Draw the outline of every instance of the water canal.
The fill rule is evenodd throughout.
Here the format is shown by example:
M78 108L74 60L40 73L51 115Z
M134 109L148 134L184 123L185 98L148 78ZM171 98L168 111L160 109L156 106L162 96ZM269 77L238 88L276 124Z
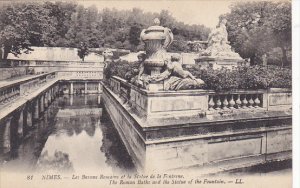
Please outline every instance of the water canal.
M116 129L103 110L101 103L101 94L89 94L87 95L62 95L55 99L40 118L25 135L22 139L18 138L12 138L14 141L11 146L11 152L0 157L1 167L4 171L16 173L16 172L23 173L35 172L40 173L69 173L96 172L105 174L132 173L136 173L137 171L132 160L120 138ZM270 165L259 165L252 167L226 172L224 174L239 175L247 175L251 174L260 176L266 174L291 174L292 164L291 160L280 162ZM189 170L196 170L194 167Z
M12 144L12 149L9 155L3 156L1 160L2 166L6 171L23 172L56 172L60 173L67 172L71 173L82 172L91 172L95 171L108 174L119 173L123 172L124 170L134 172L136 171L132 161L128 153L112 123L108 119L102 117L101 99L101 95L97 94L91 94L89 95L63 95L56 99L47 109L39 120L27 134L25 138L21 139L13 138L17 141Z

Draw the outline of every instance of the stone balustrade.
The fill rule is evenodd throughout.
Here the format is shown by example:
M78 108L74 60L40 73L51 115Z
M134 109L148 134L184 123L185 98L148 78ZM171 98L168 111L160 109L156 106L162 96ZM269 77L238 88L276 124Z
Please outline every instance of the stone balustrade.
M99 80L103 78L103 74L102 70L96 71L87 70L83 70L81 71L59 71L58 74L59 79L68 80L84 79L95 80Z
M11 86L4 88L0 88L0 106L1 106L12 101L19 96L20 96L20 87L19 85L17 86Z
M176 112L197 113L207 115L229 112L227 113L237 113L247 111L267 111L286 110L291 109L292 103L292 95L290 89L265 89L251 90L239 89L228 91L217 92L210 90L204 90L200 89L196 90L166 91L153 93L139 88L129 83L124 79L114 76L109 81L109 88L122 99L134 107L141 115L159 114L163 115L162 110L166 112ZM176 97L171 99L170 96ZM183 101L180 99L187 98Z
M242 91L238 91L231 93L219 93L211 94L209 95L208 106L208 110L210 111L227 110L248 109L259 108L263 108L263 91L254 91L240 90Z
M0 106L5 105L20 96L27 95L38 88L42 86L46 83L56 78L56 74L57 73L53 72L52 73L48 73L39 75L35 75L27 78L21 79L18 81L14 81L12 84L4 85L0 88Z

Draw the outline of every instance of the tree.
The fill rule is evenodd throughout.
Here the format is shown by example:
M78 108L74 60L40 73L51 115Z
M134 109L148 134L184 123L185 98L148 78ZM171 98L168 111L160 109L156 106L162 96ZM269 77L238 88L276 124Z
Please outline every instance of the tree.
M291 2L270 2L264 1L262 2L240 2L232 5L230 14L224 15L227 20L228 37L234 49L244 58L250 58L250 63L255 64L261 61L262 55L267 53L279 46L282 50L282 55L283 53L282 61L284 65L288 65L288 59L287 61L286 51L291 48Z
M0 42L2 51L1 59L5 61L9 53L11 53L17 56L23 52L27 53L31 50L30 46L43 46L47 41L50 37L49 37L54 31L52 19L49 16L49 11L43 8L42 4L36 3L17 3L15 4L7 4L0 8Z
M133 47L132 50L135 51L137 46L139 45L140 41L140 34L142 29L140 28L142 27L137 24L134 24L134 25L130 27L129 34L129 41Z
M79 48L78 49L78 53L77 51L78 56L82 59L83 62L85 57L86 56L90 53L89 52L87 45L83 42L81 42Z

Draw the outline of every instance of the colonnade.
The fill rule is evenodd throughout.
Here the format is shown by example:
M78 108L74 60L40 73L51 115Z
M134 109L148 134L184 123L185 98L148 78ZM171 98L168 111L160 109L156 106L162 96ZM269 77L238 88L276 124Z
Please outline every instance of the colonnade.
M12 145L16 137L22 139L27 134L29 130L33 128L34 123L38 121L45 111L60 93L58 84L57 84L50 87L46 90L40 93L37 97L33 98L10 114L1 120L0 121L0 153L7 153L11 151Z

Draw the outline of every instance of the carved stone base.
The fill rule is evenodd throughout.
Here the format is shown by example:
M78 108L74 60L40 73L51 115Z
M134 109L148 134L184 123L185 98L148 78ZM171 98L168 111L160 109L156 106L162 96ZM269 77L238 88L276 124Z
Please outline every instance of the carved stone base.
M203 56L195 59L195 63L202 66L203 67L211 67L214 69L220 69L223 67L231 69L231 68L243 65L249 65L246 61L242 59L227 58L219 57L207 56Z
M165 88L163 88L163 83L162 82L160 83L151 83L147 85L146 89L150 91L161 91Z

